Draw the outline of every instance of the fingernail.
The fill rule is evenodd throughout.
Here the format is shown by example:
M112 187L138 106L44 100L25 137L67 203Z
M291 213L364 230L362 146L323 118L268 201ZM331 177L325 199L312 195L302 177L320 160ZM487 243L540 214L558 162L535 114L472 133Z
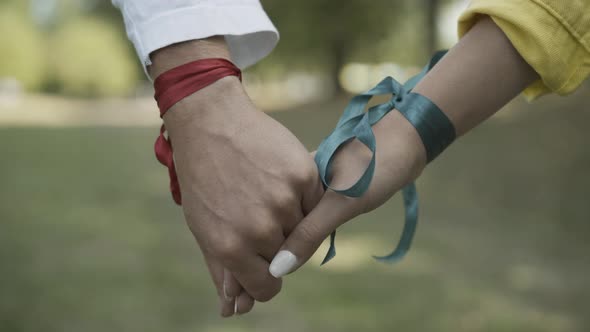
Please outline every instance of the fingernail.
M228 302L232 301L234 299L229 296L228 295L227 293L225 281L223 283L223 291L224 299Z
M234 314L239 315L238 310L238 299L240 298L236 297L234 307Z
M281 277L285 275L290 272L295 266L297 262L297 258L294 254L289 251L285 250L280 250L277 254L273 259L270 265L269 270L270 274L277 278Z
M231 312L227 312L227 310L225 310L226 306L225 300L221 298L220 299L220 313L221 317L226 318L232 316L232 314Z

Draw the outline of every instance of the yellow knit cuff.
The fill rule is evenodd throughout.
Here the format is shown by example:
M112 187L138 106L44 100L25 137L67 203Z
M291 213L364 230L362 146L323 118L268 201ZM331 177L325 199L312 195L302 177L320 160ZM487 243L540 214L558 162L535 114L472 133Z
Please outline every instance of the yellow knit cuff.
M470 7L459 17L458 31L461 38L476 22L479 15L489 15L506 35L516 49L524 59L539 75L541 79L531 85L523 92L529 101L544 94L554 92L561 95L569 94L579 87L590 74L590 49L577 32L557 13L540 0L519 1L509 0L472 0Z

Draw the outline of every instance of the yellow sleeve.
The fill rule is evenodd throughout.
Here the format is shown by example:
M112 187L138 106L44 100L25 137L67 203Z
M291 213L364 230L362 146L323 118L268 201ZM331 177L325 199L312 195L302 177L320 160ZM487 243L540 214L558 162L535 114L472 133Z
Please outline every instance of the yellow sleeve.
M460 37L467 33L477 20L479 15L489 15L503 31L528 64L538 73L541 79L530 86L523 92L530 101L544 94L553 92L562 95L569 94L579 87L590 74L590 0L472 0L470 6L459 18L458 31Z

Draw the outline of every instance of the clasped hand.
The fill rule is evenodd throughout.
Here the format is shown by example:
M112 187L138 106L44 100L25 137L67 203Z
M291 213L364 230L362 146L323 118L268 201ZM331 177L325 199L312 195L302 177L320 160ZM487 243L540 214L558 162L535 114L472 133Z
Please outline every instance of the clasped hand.
M183 208L187 223L201 249L219 296L222 317L249 312L256 301L268 301L281 290L282 276L293 271L307 261L327 236L341 224L364 212L379 206L404 185L415 178L424 164L423 151L414 148L419 139L411 126L391 115L375 126L377 142L388 142L387 149L379 150L374 181L366 195L357 199L348 198L330 191L325 193L312 157L292 133L269 116L257 110L250 101L237 78L227 77L179 102L163 117L174 148L175 161L183 198ZM369 157L360 145L353 141L335 156L333 185L346 186L361 174ZM378 127L389 127L385 131Z

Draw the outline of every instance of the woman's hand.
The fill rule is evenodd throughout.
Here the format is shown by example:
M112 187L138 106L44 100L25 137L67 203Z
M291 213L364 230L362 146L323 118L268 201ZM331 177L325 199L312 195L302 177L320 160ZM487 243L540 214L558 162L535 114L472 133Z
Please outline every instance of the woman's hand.
M461 136L496 112L525 88L539 78L536 72L528 65L494 21L488 17L483 17L460 41L418 84L413 91L427 97L442 109L455 127L457 136ZM271 274L278 277L293 271L307 261L327 236L341 224L360 214L377 208L404 186L415 179L424 168L426 159L425 149L416 131L398 111L392 111L373 127L377 142L375 175L368 191L360 198L349 198L331 191L326 192L319 204L299 225L288 238L270 266ZM361 143L354 141L345 146L337 155L333 167L332 187L347 188L356 181L367 165L371 157Z
M291 233L270 265L270 271L272 275L278 278L297 269L309 259L329 234L342 224L359 215L379 207L404 186L416 179L425 166L426 160L425 150L415 129L399 112L393 110L379 122L373 126L376 140L376 158L375 173L369 189L362 197L353 198L328 190L317 205L301 222ZM344 189L353 185L366 168L371 158L371 153L363 144L356 140L348 143L337 152L332 163L332 172L333 176L330 182L331 187L338 189Z

